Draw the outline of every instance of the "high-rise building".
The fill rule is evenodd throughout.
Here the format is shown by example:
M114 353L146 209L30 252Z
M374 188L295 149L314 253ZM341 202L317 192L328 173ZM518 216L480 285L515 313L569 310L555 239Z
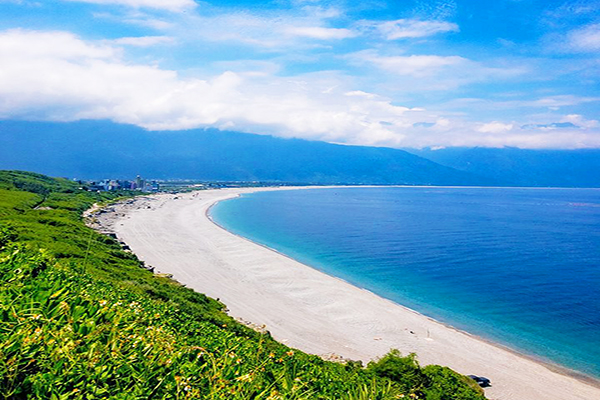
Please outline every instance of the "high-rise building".
M138 176L137 174L135 182L136 186L136 189L140 190L144 190L145 187L145 183L144 179L141 178L139 174Z

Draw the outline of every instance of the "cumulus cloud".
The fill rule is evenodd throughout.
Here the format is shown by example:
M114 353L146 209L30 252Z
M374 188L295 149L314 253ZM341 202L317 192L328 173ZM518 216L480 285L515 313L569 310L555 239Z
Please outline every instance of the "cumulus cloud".
M413 19L400 19L391 21L364 21L358 25L364 29L373 30L380 34L388 40L406 39L413 38L421 38L445 32L456 32L460 29L456 24L444 21L432 21Z
M424 109L401 106L384 97L351 87L347 76L326 72L293 76L279 76L265 69L260 75L229 71L208 77L183 77L174 71L126 61L122 47L104 42L87 42L68 32L0 31L0 118L12 118L63 121L82 119L109 119L117 122L133 124L154 130L171 130L210 127L350 144L403 147L468 145L538 147L585 147L600 146L600 135L594 135L593 127L596 122L586 121L588 128L554 130L550 132L523 129L500 122L471 122L436 114ZM583 117L572 115L564 118L583 123Z
M104 5L118 5L136 8L146 8L159 9L176 12L183 11L197 6L194 0L64 0L62 1L80 2Z
M330 78L320 82L318 77L306 76L291 78L245 76L235 72L226 72L208 79L182 78L176 72L149 66L132 64L123 61L119 50L103 44L86 43L72 34L61 32L35 32L16 30L0 33L0 118L27 118L63 121L82 119L110 119L118 122L135 124L150 129L182 129L211 126L232 128L244 131L265 132L338 142L370 144L396 143L402 135L379 122L385 119L398 126L407 125L402 116L411 110L404 107L395 106L385 99L356 98L345 95L341 89L328 92L322 88L342 85L342 81L336 82ZM52 50L42 51L48 42L53 43Z

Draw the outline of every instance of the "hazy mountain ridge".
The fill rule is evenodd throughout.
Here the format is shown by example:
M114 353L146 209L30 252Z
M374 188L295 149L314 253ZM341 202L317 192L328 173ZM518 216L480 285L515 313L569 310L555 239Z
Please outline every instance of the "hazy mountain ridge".
M166 132L149 132L131 125L124 125L103 121L83 121L67 123L0 121L0 168L29 170L51 175L95 179L108 177L129 178L138 174L151 178L163 179L182 178L207 180L266 181L313 183L461 185L600 187L600 150L528 150L513 148L449 148L436 150L428 149L398 149L340 145L296 139L284 139L271 136L212 130L197 130Z
M473 174L458 171L398 149L339 145L295 139L284 139L268 136L210 130L196 130L172 132L149 132L131 125L122 125L101 121L84 121L67 123L0 121L0 168L30 170L51 175L85 178L130 177L139 174L153 178L182 178L212 180L248 180L325 183L468 185L482 185L491 182Z
M472 148L457 147L436 150L428 149L404 149L414 154L431 160L446 166L488 177L496 181L519 186L588 187L600 187L600 149L560 150L535 150L512 148Z

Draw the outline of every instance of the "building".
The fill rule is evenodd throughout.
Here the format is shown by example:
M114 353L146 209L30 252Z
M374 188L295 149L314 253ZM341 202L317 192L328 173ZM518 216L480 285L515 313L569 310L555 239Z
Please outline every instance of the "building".
M144 190L145 188L145 180L140 177L140 175L137 175L135 181L135 189L140 190Z

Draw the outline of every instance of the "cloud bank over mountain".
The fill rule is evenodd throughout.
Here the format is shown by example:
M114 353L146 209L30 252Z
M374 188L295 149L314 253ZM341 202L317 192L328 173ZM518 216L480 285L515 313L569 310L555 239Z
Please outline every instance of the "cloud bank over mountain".
M64 121L103 119L140 126L150 130L172 130L210 127L347 144L394 147L471 146L538 148L600 148L600 124L594 117L600 99L588 87L599 78L592 74L599 53L592 41L598 33L595 10L581 11L583 17L558 30L552 25L562 10L550 6L538 24L547 27L539 37L502 38L506 33L495 27L497 38L476 38L461 12L484 13L470 1L458 2L453 9L436 3L395 10L390 4L361 10L343 2L298 1L268 3L264 6L198 3L188 0L166 2L151 0L68 0L51 5L25 1L0 3L13 18L0 19L0 119ZM545 43L551 35L562 35L577 63L566 64L564 48L535 50L532 43ZM64 23L57 14L66 12L81 19ZM507 49L518 45L519 51Z

